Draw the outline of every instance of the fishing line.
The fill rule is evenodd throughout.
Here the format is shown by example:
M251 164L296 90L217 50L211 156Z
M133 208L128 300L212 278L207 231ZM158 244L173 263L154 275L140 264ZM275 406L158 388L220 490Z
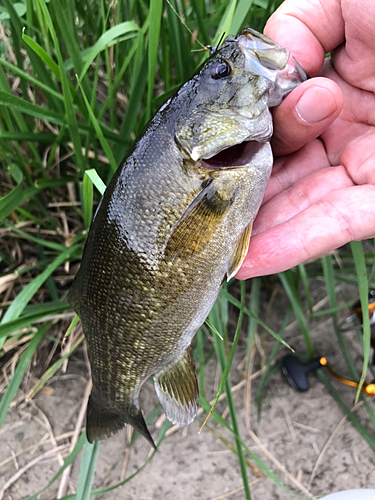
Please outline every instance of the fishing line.
M192 52L209 51L211 56L218 48L219 48L225 36L225 32L224 31L217 45L213 47L209 45L203 45L190 29L187 25L182 17L176 10L170 2L169 0L166 0L167 3L178 18L182 24L190 34L195 41L203 48L199 49L194 49L190 51Z
M185 22L182 17L183 16L179 14L170 2L169 0L166 0L167 3L179 19L180 21L187 30L191 35L193 39L195 38L195 39L202 48L197 50L210 50L210 46L204 46L197 38L196 39L193 33L189 28Z

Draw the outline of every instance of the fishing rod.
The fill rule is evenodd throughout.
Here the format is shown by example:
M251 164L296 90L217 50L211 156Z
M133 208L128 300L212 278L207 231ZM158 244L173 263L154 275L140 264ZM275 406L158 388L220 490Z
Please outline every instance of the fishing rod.
M309 389L308 374L324 367L336 380L343 384L357 389L360 388L361 392L371 397L375 396L375 379L372 381L366 381L360 386L361 383L347 379L339 374L329 363L326 357L317 357L311 360L304 362L299 359L296 355L288 354L282 359L282 371L290 384L294 389L300 392L304 392ZM370 344L373 350L372 364L375 364L375 290L370 290L368 297L368 304L367 308L369 316L371 329ZM353 315L349 317L346 321L351 321L356 318L360 321L362 328L363 324L363 312L361 306L360 301L356 301L351 308Z

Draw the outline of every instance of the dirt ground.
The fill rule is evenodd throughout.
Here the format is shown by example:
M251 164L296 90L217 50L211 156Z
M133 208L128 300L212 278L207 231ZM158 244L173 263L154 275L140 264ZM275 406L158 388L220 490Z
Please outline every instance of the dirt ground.
M264 399L260 420L254 396L259 383L259 376L254 376L248 389L251 393L249 412L245 410L244 399L243 370L246 345L244 337L239 343L231 374L233 386L240 384L235 391L236 404L241 436L249 448L262 459L289 490L284 490L269 479L247 469L253 499L290 500L294 498L319 497L339 490L375 487L375 456L373 450L353 427L319 378L314 375L310 376L311 388L307 393L295 393L278 369L263 395ZM18 500L35 493L45 485L60 467L69 443L63 434L73 431L82 408L88 377L84 357L78 353L69 363L67 372L54 378L49 385L50 389L38 394L33 404L15 408L10 412L0 433L0 499ZM121 488L106 494L103 498L107 500L182 500L195 499L208 500L228 498L235 500L243 499L242 482L237 458L213 432L219 432L223 437L232 441L231 435L211 419L208 428L197 434L205 416L199 415L191 426L173 431L161 444L153 459L144 470ZM101 443L94 482L95 487L118 483L122 472L127 478L145 461L151 448L143 438L138 439L129 454L126 448L127 429ZM325 355L339 372L346 374L344 361L338 347L331 320L325 316L311 321L310 330L317 352ZM144 388L141 406L148 416L159 403L151 384ZM212 398L218 382L216 361L211 360L206 367L208 399ZM303 340L293 317L285 338L297 351L303 351ZM361 347L354 329L345 333L358 369L362 368ZM333 384L349 407L354 405L355 391L332 380ZM371 437L375 437L374 430L362 403L354 410ZM80 462L79 456L74 463L67 481L68 492L75 492ZM357 295L356 287L345 286L338 294L344 303ZM321 308L328 308L324 284L317 283L315 303L322 299ZM56 499L59 480L40 497L45 500ZM162 424L162 417L148 426L155 439ZM278 329L278 307L267 321L271 328ZM272 339L265 335L265 341L257 346L269 352L273 344ZM260 369L260 358L258 350L254 357L253 374ZM224 399L217 408L229 422ZM281 309L288 303L282 296L278 302ZM345 320L350 311L344 309L339 320ZM375 399L366 401L375 410ZM246 425L246 413L250 420L250 432ZM57 439L55 443L45 442L53 436ZM280 348L278 359L287 351ZM62 456L55 451L58 446Z

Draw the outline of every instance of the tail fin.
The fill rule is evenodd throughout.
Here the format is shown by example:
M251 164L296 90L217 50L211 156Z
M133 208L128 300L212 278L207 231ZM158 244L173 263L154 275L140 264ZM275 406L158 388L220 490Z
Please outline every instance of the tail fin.
M86 422L86 432L87 438L90 443L111 435L121 430L126 423L132 425L139 433L143 435L156 451L156 446L148 429L144 420L141 410L133 404L128 408L126 412L117 407L111 407L102 403L100 399L95 396L95 393L91 393L88 403Z

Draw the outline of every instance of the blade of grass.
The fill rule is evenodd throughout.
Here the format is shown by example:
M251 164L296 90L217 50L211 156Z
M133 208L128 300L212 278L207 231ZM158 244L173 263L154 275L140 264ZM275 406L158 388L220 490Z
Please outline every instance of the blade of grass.
M3 325L0 325L0 345L2 345L6 337L12 333L39 322L43 321L49 321L50 317L51 316L62 313L70 308L69 303L59 301L57 302L49 302L32 306L28 306L25 310L25 314L16 320L10 321Z
M280 343L293 352L293 349L275 332L271 329L253 313L249 309L245 308L243 310L246 315L252 318ZM230 303L234 305L238 308L240 308L240 302L234 297L225 290L221 290L220 295L224 296Z
M18 67L23 68L23 60L21 52L21 42L20 38L22 31L20 18L13 4L8 0L4 0L9 16L9 20L11 28L11 34L13 41L13 50L17 63ZM25 82L21 80L20 83L20 87L22 91L22 95L23 99L27 100L29 99Z
M117 484L99 488L91 490L90 494L93 498L104 494L119 488L130 481L141 472L142 472L147 465L148 465L155 455L156 451L152 450L149 456L145 462L135 472L125 479ZM170 427L170 423L167 419L163 425L158 437L156 441L157 448L163 440L167 431ZM76 500L76 495L67 495L59 500ZM30 498L29 500L35 500Z
M260 299L261 278L253 278L251 281L250 309L256 317L258 315ZM247 369L250 361L250 355L251 345L255 342L255 338L257 327L257 323L254 318L249 318L248 332L247 351Z
M223 341L224 339L220 333L211 322L208 318L205 321L205 323L212 332L216 335Z
M258 417L261 411L262 397L261 397L271 379L272 370L272 365L274 361L278 351L280 347L280 343L275 342L272 348L271 353L268 358L265 368L259 383L255 398L258 404ZM280 336L282 337L285 333L286 328L289 324L291 312L291 305L288 309L280 329ZM277 369L280 370L279 366Z
M31 299L46 280L53 272L58 267L67 260L72 252L74 247L67 248L37 277L32 281L21 291L8 308L1 320L0 324L3 325L8 322L16 319L20 317L26 306Z
M74 73L79 74L82 72L83 64L79 45L78 36L75 20L75 14L76 6L74 0L60 0L57 2L50 2L48 8L42 9L45 21L50 31L56 54L62 79L64 99L68 105L69 94L65 97L64 80L67 73L65 69L64 62L62 58L62 50L64 45L69 56L73 62ZM90 82L85 74L81 83L87 96L90 91ZM55 44L55 39L60 42L58 49ZM54 22L48 12L51 11ZM68 82L66 77L66 84ZM74 96L73 91L71 95ZM51 32L52 27L53 33Z
M4 226L10 229L11 231L27 240L46 247L61 253L67 249L63 244L56 243L52 241L45 240L35 237L30 234L25 232L11 224L4 222ZM34 190L37 192L39 190Z
M52 88L47 85L43 82L14 65L10 63L4 59L0 59L0 64L4 67L10 70L15 75L20 77L29 82L37 87L41 88L47 94L51 94L55 98L62 101L63 97L56 91ZM27 35L23 35L24 37Z
M314 315L313 314L312 303L310 291L308 284L308 277L306 271L305 265L301 263L298 267L299 272L301 280L305 294L308 304L310 316Z
M21 357L14 372L14 374L10 381L8 386L0 402L0 426L1 428L10 406L22 381L27 368L40 342L44 335L48 325L44 324L37 331L24 352Z
M287 294L291 304L305 342L308 353L310 357L314 357L314 351L311 339L309 332L307 322L303 310L302 305L298 296L298 293L293 283L293 277L291 271L287 271L279 274L279 278Z
M214 336L214 344L218 359L219 364L222 372L222 376L215 400L207 417L200 431L212 413L224 386L225 386L228 406L233 428L239 463L244 489L246 500L251 500L251 495L247 477L246 462L244 458L241 439L240 438L239 430L236 413L230 381L228 378L229 370L231 365L241 329L244 312L245 294L245 282L241 281L241 297L239 317L230 353L226 361L224 343L216 336ZM218 322L217 316L212 318L212 323Z
M151 116L151 104L153 95L155 79L156 65L158 51L160 31L162 11L163 9L163 0L150 0L150 18L152 19L152 23L150 23L148 43L148 82L147 105L147 120L149 120Z
M237 0L231 0L228 5L218 27L214 38L213 45L216 46L219 42L225 32L225 37L231 34L235 35L238 33L231 32L231 27L236 7L237 3Z
M205 378L204 369L205 365L204 354L204 340L202 328L199 328L196 335L197 344L196 349L199 367L198 371L199 379L199 390L203 397L205 396Z
M242 27L245 19L253 4L253 0L238 0L238 3L232 19L230 30L230 34L237 34Z
M330 304L331 308L336 308L337 304L336 297L334 275L334 271L332 263L332 258L329 254L321 259L322 260L323 274L325 279L325 283ZM339 346L343 354L352 378L357 379L358 375L354 365L353 360L347 347L342 333L339 327L338 322L337 314L334 310L331 315L332 317L333 324Z
M180 38L179 33L179 27L178 23L181 22L173 10L173 9L177 10L176 7L176 3L172 0L170 0L167 10L168 23L170 32L170 48L174 58L174 62L177 70L177 75L178 83L182 83L184 79L184 61ZM173 8L172 10L171 4Z
M103 195L105 191L106 187L106 186L102 180L97 173L98 172L94 169L90 169L85 172L85 175L89 177L93 185L94 185L101 195Z
M44 133L39 133L25 132L21 133L17 132L4 132L0 131L0 141L8 141L31 142L40 142L41 144L46 143L54 143L56 140L56 135L52 134Z
M246 452L249 456L256 464L259 469L269 478L277 485L285 491L292 493L267 466L250 448L249 449L243 441L241 443ZM234 435L235 434L233 428L227 424L227 423L216 410L213 410L212 416L216 421L217 423L225 428ZM210 403L204 398L200 395L199 399L199 403L202 408L207 412L209 412L211 407Z
M65 123L65 118L63 114L50 110L44 107L38 106L4 91L0 89L0 104L8 107L12 110L21 112L31 116L35 118L39 118L55 124L61 124Z
M64 338L66 338L71 333L74 328L78 323L80 320L79 316L77 315L75 315L65 334Z
M72 346L71 349L58 359L52 366L47 369L40 379L36 382L34 386L28 395L28 398L32 398L40 391L47 381L51 379L57 371L63 364L71 355L83 341L84 337L82 334L75 342Z
M85 169L81 149L82 148L78 125L73 106L73 100L68 79L64 69L63 60L59 43L53 23L45 3L44 0L38 0L44 17L45 22L48 27L54 46L60 71L64 102L71 139L73 143L77 163L79 170L83 173ZM65 41L69 39L69 37L65 36ZM59 20L62 17L60 12ZM72 40L71 45L74 45Z
M245 290L245 282L241 282L241 294L240 311L236 329L230 353L226 361L225 366L222 367L223 373L215 399L210 410L214 409L221 394L224 386L227 380L234 355L239 337L240 332L242 324L244 312ZM209 417L212 412L210 412L200 430L200 433L203 428ZM222 341L223 339L218 331L218 336ZM211 324L211 321L208 322ZM219 344L220 346L223 344Z
M82 457L81 461L79 474L77 487L76 500L87 500L90 498L92 489L92 484L94 476L96 463L98 456L100 444L100 441L96 441L91 444L87 442L84 444Z
M85 432L82 432L74 448L67 458L64 460L64 464L62 466L49 482L48 482L46 486L33 495L26 498L25 500L35 500L55 482L69 465L72 464L87 441Z
M86 170L84 177L83 184L84 216L84 220L86 229L90 228L92 218L93 196L93 185L92 181L88 175Z
M371 448L375 451L375 440L364 428L357 417L351 411L344 402L340 396L338 392L332 385L329 380L326 374L323 370L318 370L316 373L323 382L338 404L351 422L353 426L360 434L366 441Z
M27 35L23 31L22 36L23 41L25 42L46 65L57 79L61 82L61 74L59 66L55 63L51 57L34 39ZM58 94L61 98L63 97Z
M117 171L117 163L114 157L112 150L109 145L108 141L107 141L97 120L92 110L89 102L79 81L78 80L78 84L82 94L89 116L92 124L95 130L102 147L110 163L113 172Z
M147 68L148 60L144 56L135 77L133 86L131 88L129 102L120 130L119 135L129 140L131 136L131 131L134 130L137 120L137 115L140 108L143 95L147 80ZM124 148L118 147L115 152L115 156L120 160L124 154Z
M29 132L29 125L22 115L18 110L10 108L9 111L6 104L2 110L2 116L4 116L9 127L10 115L14 116L14 120L19 130L24 133ZM0 67L0 91L5 94L11 95L12 91L10 87L6 75L1 65ZM40 167L41 165L41 161L40 156L35 145L31 144L29 147L32 157L36 165ZM26 179L30 180L30 176L27 168L24 168L23 171ZM22 157L21 156L21 161L18 163L21 168L23 164ZM14 131L12 124L10 130L10 131ZM19 146L17 147L18 151L19 151ZM24 101L28 102L25 98ZM22 79L21 82L26 83L22 81Z
M364 358L363 363L363 367L358 389L356 396L356 403L359 397L362 386L366 378L367 371L370 354L370 349L371 337L369 315L364 312L368 310L368 288L367 273L363 249L362 242L352 242L350 243L353 255L356 270L360 300L363 313L363 354Z
M85 58L85 63L80 74L78 78L79 82L81 82L91 64L99 53L111 45L117 43L117 39L126 34L133 31L138 32L140 27L133 21L126 21L114 27L103 33L96 43L89 50L89 52ZM132 36L136 36L136 32L135 34Z
M19 206L20 202L20 194L22 191L22 181L16 187L5 196L0 199L0 221L2 221Z
M372 267L368 280L369 284L370 283L374 280L375 276L375 260L374 255L373 253L371 257L372 261ZM373 240L373 248L375 248L375 237Z

